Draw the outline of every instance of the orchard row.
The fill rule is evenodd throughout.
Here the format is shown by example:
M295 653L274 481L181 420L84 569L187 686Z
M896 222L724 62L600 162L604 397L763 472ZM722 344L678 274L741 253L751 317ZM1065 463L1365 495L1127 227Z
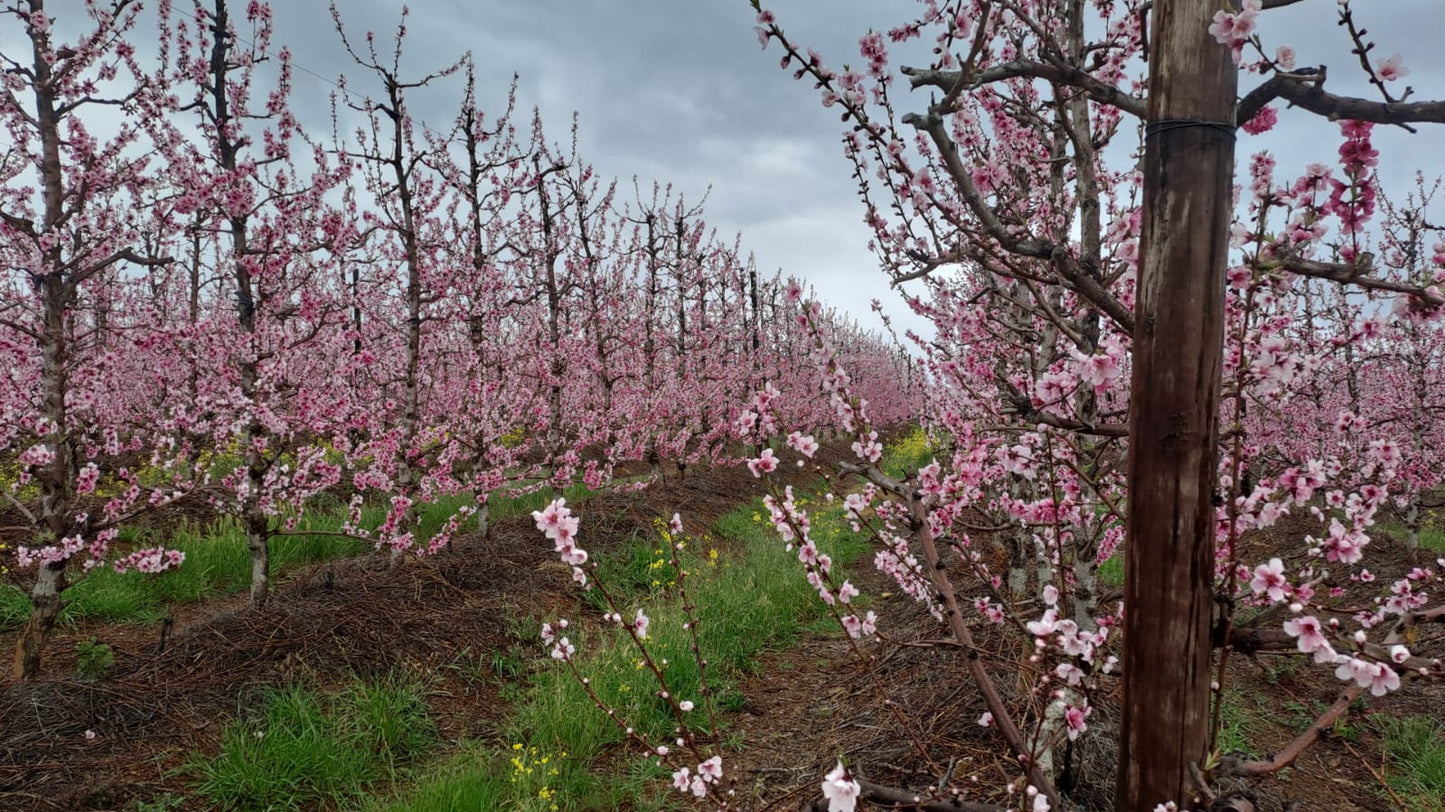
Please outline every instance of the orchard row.
M20 641L17 668L32 677L67 584L95 564L156 571L180 562L179 553L114 548L120 529L139 513L180 500L204 500L243 524L253 560L252 605L267 600L269 538L292 527L312 497L341 483L391 505L380 528L349 528L400 554L438 550L470 515L460 513L434 538L417 537L416 506L444 494L475 493L484 527L489 493L582 480L594 488L612 482L616 468L657 477L664 461L677 466L720 460L755 435L737 420L757 390L816 391L809 338L783 303L782 286L669 186L644 189L599 178L575 149L548 139L539 116L483 113L466 59L425 77L399 75L400 29L390 53L337 24L337 33L371 86L356 81L338 97L335 118L362 123L349 139L303 130L289 105L293 66L284 47L273 58L271 10L251 2L239 18L219 0L145 15L124 1L55 21L35 2L4 13L5 26L34 48L25 58L8 54L0 113L15 146L0 159L5 184L0 205L0 450L9 512L31 528L19 543L19 563L35 572L32 621ZM892 420L914 412L906 355L840 316L828 316L834 347L856 367L869 398ZM410 112L407 95L452 86L457 112L443 132L422 125ZM790 430L827 422L827 401L799 396L782 419ZM85 31L64 44L55 31Z

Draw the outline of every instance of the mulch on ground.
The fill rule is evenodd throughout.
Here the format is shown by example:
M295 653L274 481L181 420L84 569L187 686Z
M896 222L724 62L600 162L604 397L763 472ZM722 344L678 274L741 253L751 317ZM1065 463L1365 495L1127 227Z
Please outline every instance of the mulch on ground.
M865 561L859 561L855 579L881 618L879 643L867 648L883 690L876 689L867 669L842 638L812 636L795 649L769 655L758 673L739 687L748 699L740 721L748 746L729 761L741 775L738 790L757 810L796 810L818 798L821 778L843 755L866 779L923 793L947 774L956 786L978 786L962 800L1007 806L1011 799L1000 788L1018 775L999 737L976 722L986 708L964 667L963 652L941 643L942 627ZM1445 703L1445 685L1409 683L1399 692L1369 702L1305 752L1293 766L1250 784L1259 812L1385 812L1398 808L1380 788L1382 741L1369 719L1378 714L1438 718ZM1228 667L1227 685L1249 714L1250 758L1268 758L1298 736L1344 687L1330 669L1286 655L1262 653L1252 658L1234 654ZM1111 810L1117 756L1118 696L1094 696L1090 727L1073 749L1055 755L1071 774L1059 784L1082 810ZM1418 563L1402 548L1380 537L1371 551L1375 585L1342 583L1348 597L1367 605L1382 583L1389 583ZM1306 533L1320 534L1320 524L1306 516L1288 516L1280 525L1245 539L1249 559L1296 552ZM974 637L982 652L1026 651L1031 642L975 622ZM988 664L999 693L1016 709L1025 699L1016 668L1003 661ZM959 584L961 598L983 593L975 584ZM1423 641L1422 651L1441 648Z

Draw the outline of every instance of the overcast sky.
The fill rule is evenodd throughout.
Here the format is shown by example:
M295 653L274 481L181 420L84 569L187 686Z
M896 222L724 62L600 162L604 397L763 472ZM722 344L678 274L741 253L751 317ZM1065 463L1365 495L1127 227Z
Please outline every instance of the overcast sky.
M802 276L817 286L824 299L873 324L867 303L878 297L905 323L912 324L865 247L869 237L839 143L840 125L836 112L822 108L810 83L796 81L778 67L779 47L762 52L753 30L754 15L746 0L413 0L403 70L414 77L447 65L469 50L477 64L480 100L488 110L500 111L513 73L519 74L518 102L523 121L532 106L540 107L550 138L565 142L574 110L579 116L581 153L606 177L672 184L694 201L710 188L706 217L729 240L738 231L763 268ZM297 68L295 105L305 124L323 134L329 129L328 80L345 73L354 92L378 93L374 78L350 63L332 26L325 0L273 0L277 24L275 46L289 45ZM1445 53L1437 39L1445 24L1445 0L1358 1L1356 15L1379 45L1372 59L1400 52L1411 74L1392 88L1414 85L1416 100L1445 97ZM886 30L923 8L913 0L776 0L767 4L795 42L816 48L832 66L858 62L857 39L870 28ZM1368 94L1343 29L1336 25L1336 0L1305 0L1264 14L1260 30L1267 46L1295 45L1300 66L1328 64L1331 91ZM1338 130L1301 111L1284 111L1279 128L1261 138L1240 134L1240 166L1259 148L1275 152L1281 176L1295 176L1309 161L1334 161ZM1445 128L1425 126L1419 135L1378 127L1376 141L1382 153L1381 177L1403 196L1417 168L1432 177L1441 172L1440 147ZM339 0L344 21L357 40L368 29L387 45L400 17L402 0ZM433 127L447 127L455 113L462 86L459 78L411 99L412 113ZM897 95L903 112L925 107L923 92ZM51 3L54 16L73 15L78 0ZM1258 76L1241 76L1241 93L1259 82Z

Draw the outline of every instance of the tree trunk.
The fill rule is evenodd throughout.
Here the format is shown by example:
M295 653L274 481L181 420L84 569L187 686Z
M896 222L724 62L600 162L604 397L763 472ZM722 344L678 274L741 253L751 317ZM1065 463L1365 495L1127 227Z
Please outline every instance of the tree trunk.
M1158 804L1173 800L1185 809L1191 800L1190 765L1204 766L1209 727L1214 508L1212 503L1217 463L1217 420L1222 358L1224 285L1233 171L1233 124L1237 74L1228 50L1206 31L1221 0L1160 0L1154 4L1149 101L1144 170L1143 215L1131 399L1123 716L1116 808L1122 812L1151 812Z
M250 608L255 609L263 608L269 597L269 519L258 509L249 510L246 519L248 548L252 567L250 589Z
M41 566L31 594L32 609L30 618L16 642L13 677L18 680L25 680L39 678L43 649L64 605L61 594L65 588L65 561Z

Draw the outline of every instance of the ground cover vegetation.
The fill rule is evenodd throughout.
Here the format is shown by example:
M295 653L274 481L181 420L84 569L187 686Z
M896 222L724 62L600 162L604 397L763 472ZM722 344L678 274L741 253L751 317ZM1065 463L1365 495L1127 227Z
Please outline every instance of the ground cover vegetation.
M359 799L436 741L469 739L454 690L430 693L434 736L404 679L378 703L403 746L364 741L345 705L399 664L431 675L487 668L500 680L465 683L468 698L507 698L511 716L398 804L527 803L538 809L700 804L722 809L817 798L817 808L1220 810L1427 808L1438 800L1439 731L1427 709L1441 698L1440 499L1445 478L1445 251L1432 183L1381 189L1375 128L1445 123L1445 104L1412 100L1403 58L1383 55L1349 0L1335 4L1344 67L1363 72L1373 97L1341 96L1287 44L1269 41L1269 14L1296 2L923 2L918 18L860 38L860 68L831 68L756 2L758 39L838 112L879 264L935 329L905 353L829 312L798 283L763 277L670 189L626 195L513 111L483 116L465 59L427 76L400 76L401 28L389 48L336 27L375 93L349 85L336 107L356 136L304 139L288 110L289 60L265 74L270 12L248 4L246 49L224 2L144 17L127 1L93 7L64 28L32 0L4 11L34 53L8 55L1 109L17 145L4 162L5 309L0 311L6 542L18 552L7 579L31 578L7 719L40 718L11 741L12 753L69 740L156 724L144 701L105 705L96 685L123 678L154 703L184 657L210 652L205 688L178 717L192 725L260 672L279 682L320 674L332 685L252 693L216 757L196 761L218 799L234 752L296 743L371 754L331 758L356 770L291 782L295 806ZM100 571L185 569L181 550L129 527L194 503L245 540L249 610L208 619L198 633L142 662L108 641L78 640L79 683L40 680L41 654L77 578ZM785 638L821 656L785 662L798 693L758 726L784 724L784 766L751 761L727 715L749 709L747 670ZM768 540L734 518L716 526L755 555L721 571L689 530L717 519L682 476L733 459L736 482L762 485ZM387 556L301 576L282 607L269 604L272 546L294 532L365 540ZM1267 152L1235 155L1286 117L1310 118L1339 145L1336 163L1291 167ZM500 581L532 601L505 635L460 612L443 631L425 611L454 593L497 610ZM460 114L448 133L419 129L406 113L406 94L448 80L460 84ZM533 510L493 527L492 494L536 498ZM337 531L304 525L323 494L347 506ZM618 536L617 506L651 500L638 532ZM876 573L846 569L856 537L871 539ZM87 111L101 105L126 112L120 125L91 132ZM244 726L274 715L285 734L268 746ZM1323 750L1334 782L1294 781ZM34 800L52 769L19 764ZM732 606L778 587L776 611ZM886 428L910 421L922 427L885 449ZM844 736L818 719L867 716ZM456 656L455 633L476 633L476 654ZM579 483L601 494L585 502L555 491ZM920 55L923 66L896 67L889 50ZM418 518L448 497L434 530Z

